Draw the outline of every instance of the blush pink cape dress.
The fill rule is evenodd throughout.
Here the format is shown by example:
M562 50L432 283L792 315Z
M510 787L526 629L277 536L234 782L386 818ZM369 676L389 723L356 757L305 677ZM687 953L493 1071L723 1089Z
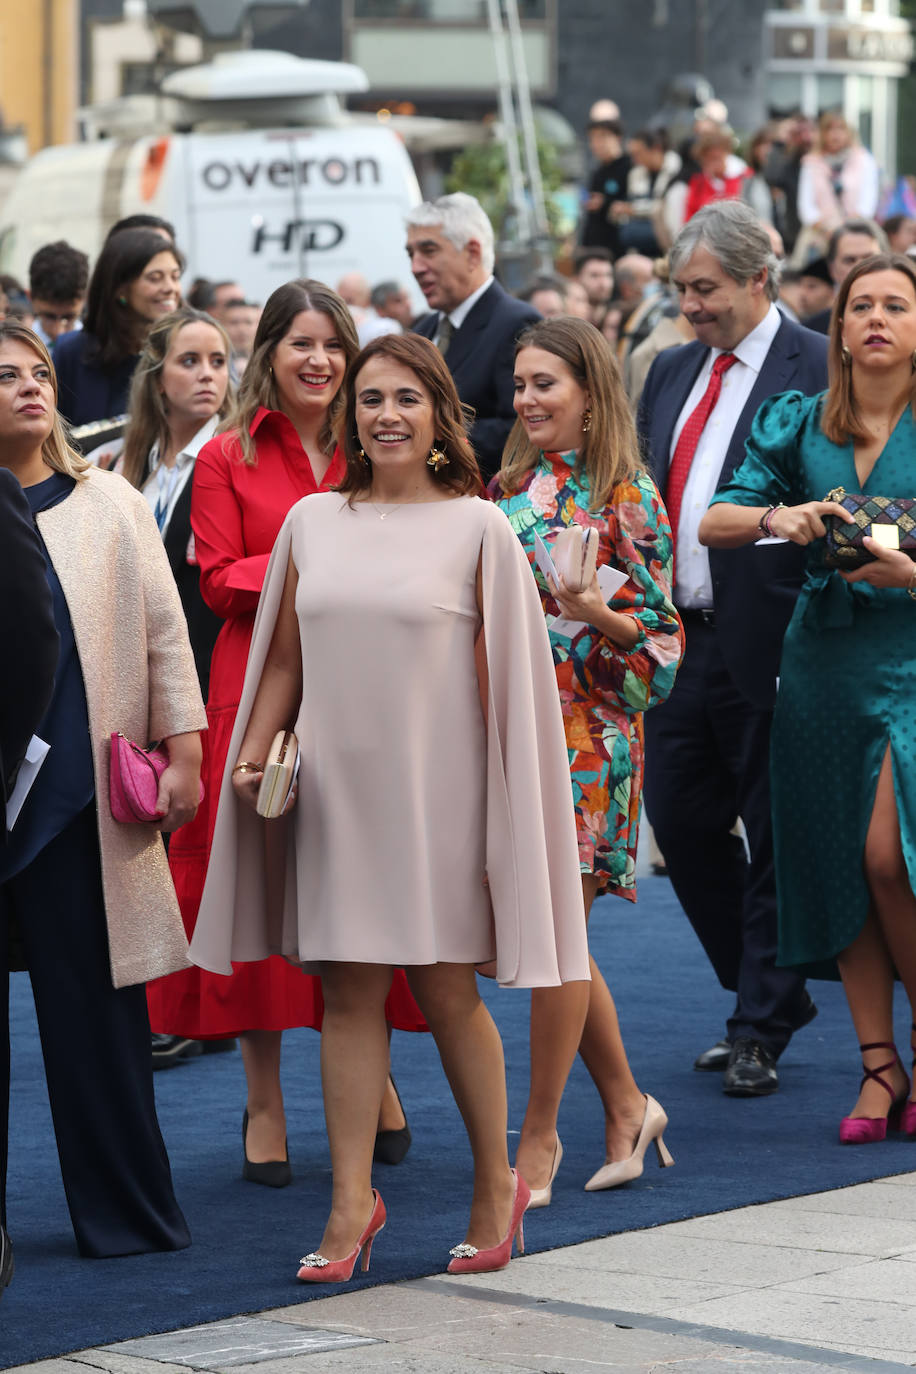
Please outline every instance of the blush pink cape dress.
M229 761L237 759L275 624L290 557L299 575L296 599L303 663L302 703L295 726L301 749L298 802L289 817L267 822L237 801L227 763L204 894L190 952L195 963L217 973L276 952L309 968L323 960L403 965L496 960L496 979L507 986L547 986L590 977L568 757L549 641L535 583L521 547L503 511L475 496L381 509L330 492L312 496L291 508L275 545L260 601ZM473 647L481 625L475 586L481 561L489 707L484 721Z

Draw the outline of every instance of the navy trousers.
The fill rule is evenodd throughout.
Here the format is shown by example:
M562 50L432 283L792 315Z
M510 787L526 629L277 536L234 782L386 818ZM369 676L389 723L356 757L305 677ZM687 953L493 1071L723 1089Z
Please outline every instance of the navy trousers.
M778 1057L807 1012L803 978L793 970L776 966L777 920L769 782L770 712L754 707L735 687L718 650L715 627L689 623L686 654L670 699L646 714L645 805L677 895L723 987L736 993L736 1007L726 1026L728 1039L746 1036L760 1040ZM739 816L744 822L751 862L741 839L730 832Z
M22 871L0 887L0 1218L4 1223L8 1142L10 1045L9 1028L8 926L11 916L18 927L34 994L50 1103L67 1201L80 1254L96 1258L183 1248L191 1242L188 1228L174 1196L168 1159L157 1119L153 1089L146 995L144 985L116 989L112 987L94 801Z

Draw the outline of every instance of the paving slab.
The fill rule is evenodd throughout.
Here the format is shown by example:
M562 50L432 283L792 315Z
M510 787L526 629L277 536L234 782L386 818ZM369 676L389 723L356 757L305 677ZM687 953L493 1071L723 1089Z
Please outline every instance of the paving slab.
M884 1218L879 1227L873 1218L809 1210L803 1207L775 1210L781 1204L763 1204L724 1213L704 1216L673 1224L686 1236L721 1237L751 1245L773 1245L812 1251L824 1251L865 1256L891 1255L913 1246L914 1223Z
M890 1181L875 1181L817 1194L766 1204L775 1214L800 1209L806 1212L816 1211L840 1213L847 1216L864 1216L916 1221L916 1189L902 1190L893 1186Z
M375 1338L346 1332L321 1330L313 1324L308 1327L293 1326L256 1317L241 1317L167 1333L147 1336L106 1346L107 1353L173 1364L185 1369L189 1367L199 1370L221 1370L285 1359L291 1361L298 1357L350 1346L363 1347Z
M594 1259L591 1266L579 1264L538 1264L535 1258L517 1261L496 1275L486 1275L487 1286L506 1293L515 1293L537 1299L566 1300L602 1309L611 1308L641 1313L664 1313L676 1307L741 1293L743 1286L724 1282L706 1282L693 1278L688 1269L682 1278L611 1269ZM459 1281L473 1291L474 1279L467 1278Z
M556 1268L557 1272L583 1269L615 1274L624 1273L657 1278L690 1279L699 1282L732 1286L764 1286L856 1265L862 1260L859 1255L794 1249L783 1245L749 1244L745 1241L689 1235L668 1226L651 1230L628 1233L526 1258L521 1262L526 1266ZM500 1286L511 1275L514 1265L507 1270L489 1277L495 1286Z
M860 1265L853 1265L839 1272L806 1276L800 1279L774 1286L779 1290L844 1298L871 1300L878 1302L893 1302L916 1307L916 1277L910 1264L897 1257L890 1259L876 1259Z
M900 1303L817 1295L772 1289L763 1291L748 1291L738 1296L690 1306L674 1311L669 1315L682 1322L806 1343L815 1346L826 1345L867 1352L871 1356L896 1359L911 1364L916 1357L916 1307Z

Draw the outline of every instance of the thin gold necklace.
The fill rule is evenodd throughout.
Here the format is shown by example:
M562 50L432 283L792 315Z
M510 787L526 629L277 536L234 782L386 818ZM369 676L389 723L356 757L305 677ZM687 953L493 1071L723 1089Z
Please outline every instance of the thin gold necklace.
M389 509L385 511L380 510L378 505L368 497L366 499L367 503L371 505L376 512L380 520L383 521L404 505L422 503L425 494L421 494L421 496L417 498L402 501L394 505Z

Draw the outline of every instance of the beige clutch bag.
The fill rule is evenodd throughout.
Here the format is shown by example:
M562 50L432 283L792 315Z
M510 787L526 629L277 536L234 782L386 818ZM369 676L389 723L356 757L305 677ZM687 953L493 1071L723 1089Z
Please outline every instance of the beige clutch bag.
M582 592L590 585L595 575L599 538L598 531L593 527L583 527L574 523L559 532L554 542L552 553L554 564L570 591Z
M266 759L256 806L257 813L266 818L275 818L281 815L296 777L299 751L296 736L292 731L281 731L276 734Z

